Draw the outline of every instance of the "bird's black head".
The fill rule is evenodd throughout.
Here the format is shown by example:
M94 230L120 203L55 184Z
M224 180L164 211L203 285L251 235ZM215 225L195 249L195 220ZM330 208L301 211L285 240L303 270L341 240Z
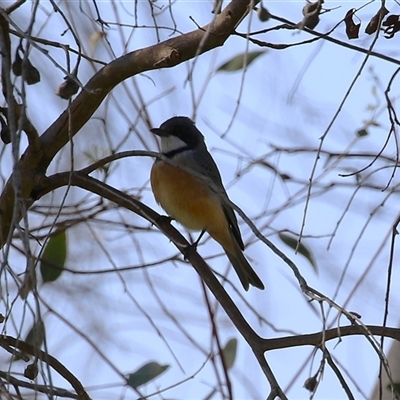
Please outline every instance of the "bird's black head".
M182 116L176 116L178 117L173 117L161 124L160 128L154 128L149 131L161 137L169 137L174 136L178 138L188 145L189 147L194 148L200 144L204 143L204 137L200 131L197 128L194 123L190 118Z

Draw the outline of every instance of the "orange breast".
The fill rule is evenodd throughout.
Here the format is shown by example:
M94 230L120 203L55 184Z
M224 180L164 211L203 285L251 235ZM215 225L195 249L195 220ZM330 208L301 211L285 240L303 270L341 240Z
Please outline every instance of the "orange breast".
M151 173L151 185L156 200L170 216L189 229L198 230L207 230L221 245L230 247L231 237L228 224L219 197L211 191L207 184L184 170L174 167L161 161L156 161L153 166Z

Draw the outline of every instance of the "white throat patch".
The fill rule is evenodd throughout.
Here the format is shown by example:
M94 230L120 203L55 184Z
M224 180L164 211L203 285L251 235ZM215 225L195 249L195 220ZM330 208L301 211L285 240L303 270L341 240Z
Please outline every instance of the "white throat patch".
M167 153L187 146L187 144L182 140L175 136L168 136L166 137L161 137L161 149L162 153Z

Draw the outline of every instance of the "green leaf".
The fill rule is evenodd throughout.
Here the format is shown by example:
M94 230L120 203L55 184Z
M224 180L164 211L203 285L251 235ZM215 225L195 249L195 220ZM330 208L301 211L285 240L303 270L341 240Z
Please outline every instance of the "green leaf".
M361 128L363 129L358 130L356 134L357 134L358 137L363 137L368 136L368 130L367 132L366 128Z
M169 368L169 365L161 365L156 362L149 362L141 367L136 371L128 375L128 385L133 388L136 388L144 384L145 384L154 379L162 373Z
M298 239L288 235L281 233L279 233L279 237L284 243L297 252L305 257L310 263L316 272L318 272L318 268L314 258L310 250L302 243L298 244Z
M220 66L217 70L217 72L221 71L230 72L241 70L244 66L248 66L257 58L261 55L267 52L263 51L252 51L254 52L249 52L241 54L232 58L232 59Z
M42 319L37 320L29 331L24 341L38 348L39 349L43 343L45 338L45 326ZM24 352L20 352L16 350L12 359L13 362L21 359L27 362L30 360L31 355Z
M50 237L50 238L46 245L41 258L40 263L40 269L42 277L44 283L48 282L52 282L59 278L63 270L66 259L67 251L67 244L66 233L65 231L61 231Z
M235 338L231 338L233 339L230 339L222 350L222 352L225 362L226 368L229 369L233 366L235 361L237 350L237 339Z
M44 340L45 336L45 327L44 322L40 319L34 323L34 324L28 333L26 337L25 342L26 342L38 348L40 348Z

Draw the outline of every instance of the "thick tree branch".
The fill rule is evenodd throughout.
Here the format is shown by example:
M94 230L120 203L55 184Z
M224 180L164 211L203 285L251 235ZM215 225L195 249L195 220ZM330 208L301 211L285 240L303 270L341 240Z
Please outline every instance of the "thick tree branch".
M222 45L226 41L240 21L248 14L250 6L258 2L249 0L232 0L224 10L209 24L202 28L152 46L134 51L111 62L94 75L71 104L69 109L65 110L60 116L40 137L41 149L34 149L29 146L17 166L22 177L21 188L21 193L26 202L26 206L30 207L34 201L30 198L30 194L37 181L45 181L45 173L52 159L66 144L72 136L78 132L90 118L110 91L123 80L143 72L160 68L173 67L198 55ZM12 226L12 219L15 197L12 177L10 177L0 198L0 247L3 246Z

